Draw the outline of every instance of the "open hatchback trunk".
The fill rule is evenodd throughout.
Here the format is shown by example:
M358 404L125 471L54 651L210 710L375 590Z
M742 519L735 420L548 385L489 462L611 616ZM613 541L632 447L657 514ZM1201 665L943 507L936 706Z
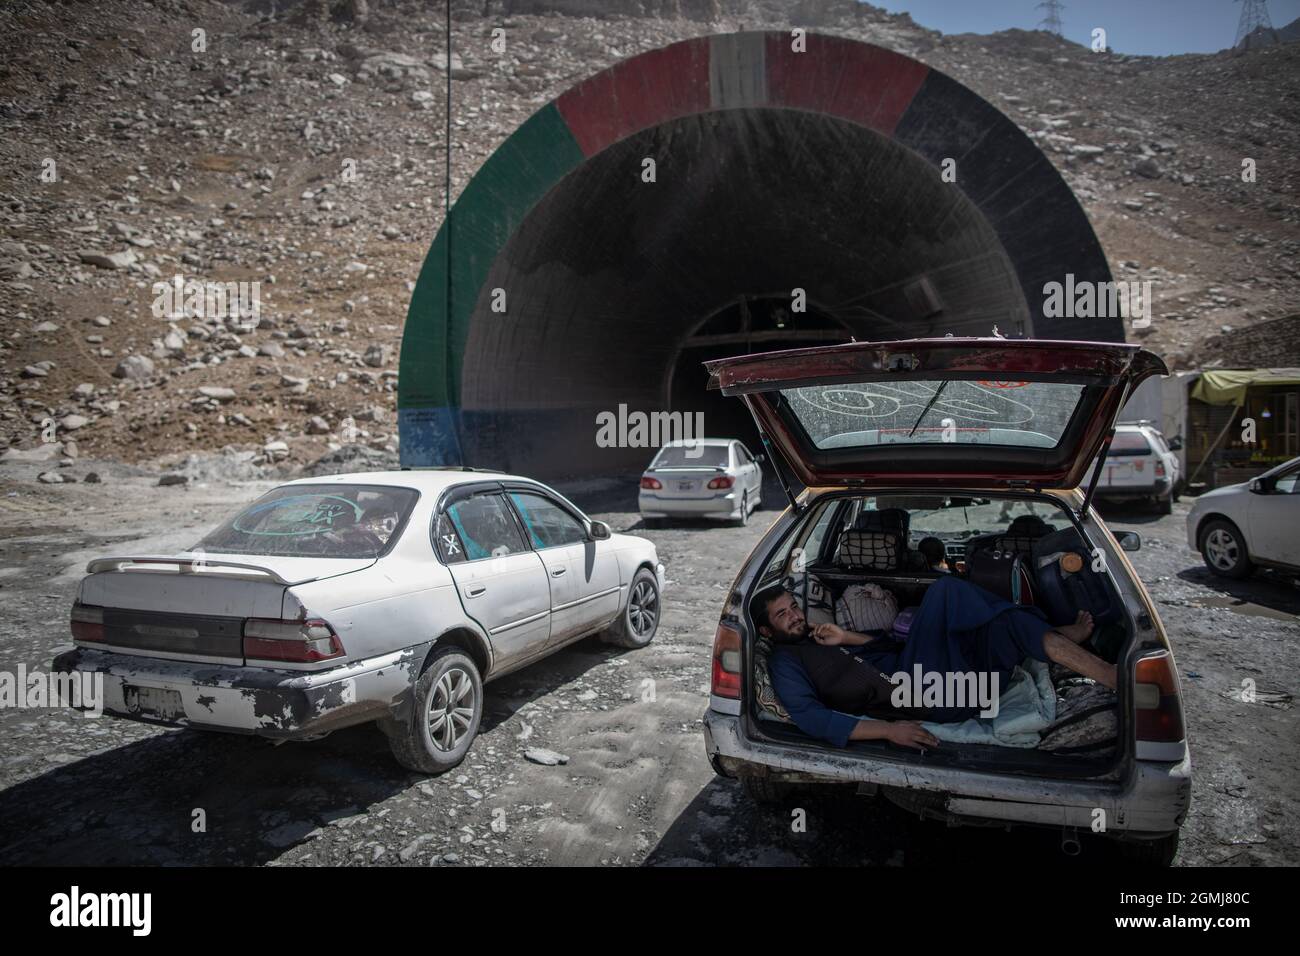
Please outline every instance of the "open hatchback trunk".
M978 338L939 338L877 343L855 343L734 357L706 362L711 387L744 399L764 435L803 485L821 487L883 481L894 487L1076 488L1111 433L1114 422L1127 397L1148 377L1169 371L1158 356L1133 344Z
M1074 493L1113 434L1115 421L1126 400L1145 378L1168 371L1159 356L1129 344L974 338L944 338L878 343L859 343L741 356L707 362L712 387L745 401L768 445L812 494L795 504L791 526L767 553L753 556L759 571L749 595L736 595L737 608L779 577L813 580L829 605L825 619L840 622L837 603L852 585L875 586L888 592L900 611L917 608L927 590L942 574L917 549L924 538L940 548L954 574L979 554L1016 552L1025 570L1025 596L1018 603L1037 605L1053 625L1073 622L1075 609L1064 610L1057 571L1066 552L1079 556L1075 584L1087 579L1096 621L1099 655L1118 667L1137 630L1114 579L1090 570L1093 546ZM1112 773L1130 749L1125 680L1097 704L1056 665L1043 665L1037 697L1053 699L1058 717L1042 730L1041 743L957 742L925 755L926 764L1063 777L1092 777ZM745 700L752 732L769 742L824 749L783 718L766 673L766 649L756 640L745 648ZM838 753L907 761L915 758L880 741L854 741ZM1100 737L1074 741L1063 727L1095 720L1110 726ZM876 554L856 546L896 532L896 543Z

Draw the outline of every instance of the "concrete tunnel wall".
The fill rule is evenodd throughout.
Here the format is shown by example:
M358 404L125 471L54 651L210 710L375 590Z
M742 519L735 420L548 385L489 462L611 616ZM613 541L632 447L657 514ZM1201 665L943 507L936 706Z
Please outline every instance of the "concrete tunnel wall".
M670 404L687 375L704 381L692 335L706 319L742 297L787 297L797 287L844 341L990 333L1098 340L1123 340L1119 319L1048 319L1041 314L1042 286L1048 281L1111 279L1105 257L1080 205L1049 161L1012 121L957 82L909 58L860 42L809 34L805 52L793 52L789 33L714 34L642 54L587 79L533 115L484 163L454 206L428 253L408 311L399 370L398 404L402 465L468 464L550 477L583 472L618 473L643 468L652 450L596 447L596 415L627 405L630 411L705 411L706 433L735 434L737 401L700 391L693 408ZM792 330L733 352L764 351L806 343L797 315ZM656 159L656 182L642 181L644 157ZM944 158L956 160L956 182L941 177ZM505 290L505 313L492 311L494 289Z

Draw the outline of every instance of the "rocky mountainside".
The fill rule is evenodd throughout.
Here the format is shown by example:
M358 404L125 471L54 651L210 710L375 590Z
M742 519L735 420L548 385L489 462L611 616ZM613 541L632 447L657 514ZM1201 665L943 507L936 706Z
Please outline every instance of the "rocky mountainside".
M452 190L454 196L494 148L535 110L579 80L628 56L705 32L800 26L866 40L917 57L961 81L1004 110L1035 138L1074 187L1104 245L1117 278L1152 280L1157 305L1143 340L1180 366L1216 360L1200 347L1211 336L1295 311L1300 275L1296 158L1300 126L1300 45L1164 59L1097 53L1038 31L946 36L853 0L481 0L452 3L454 56L447 60L443 3L375 0L141 0L128 4L16 0L0 9L0 159L7 171L0 200L0 448L151 462L230 445L254 462L302 462L351 442L381 451L394 447L396 357L409 293L443 212L446 71L452 82ZM153 285L178 276L213 282L260 282L260 317L161 316ZM492 50L492 29L505 29L505 52ZM1255 182L1242 181L1246 159L1254 160Z

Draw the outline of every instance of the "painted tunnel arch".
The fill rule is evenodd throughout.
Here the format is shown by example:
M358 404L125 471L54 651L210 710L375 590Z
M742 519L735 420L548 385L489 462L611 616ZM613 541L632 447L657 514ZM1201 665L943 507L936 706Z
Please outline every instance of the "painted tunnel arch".
M468 464L552 477L582 471L617 473L644 466L649 449L597 447L596 415L601 412L705 411L708 432L744 436L739 404L700 391L692 407L678 407L704 379L700 359L838 340L1004 332L1042 338L1123 339L1120 319L1044 318L1041 288L1073 272L1076 280L1109 281L1109 268L1091 226L1069 187L1034 143L992 105L941 73L889 50L841 38L809 35L805 52L794 52L785 33L738 33L696 38L636 56L582 82L533 115L484 163L454 206L425 259L408 312L400 359L398 403L402 465ZM795 288L804 289L810 308L779 327L763 309ZM955 183L940 175L946 158L955 160ZM646 157L655 159L654 183L642 177Z

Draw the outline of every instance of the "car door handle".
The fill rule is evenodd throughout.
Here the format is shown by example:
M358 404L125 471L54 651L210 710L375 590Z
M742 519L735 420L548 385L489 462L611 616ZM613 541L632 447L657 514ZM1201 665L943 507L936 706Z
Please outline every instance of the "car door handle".
M552 577L559 577L566 573L567 568L563 567L553 569L550 573Z
M486 590L486 585L479 585L475 586L470 586L466 588L466 596L471 598L483 594Z

